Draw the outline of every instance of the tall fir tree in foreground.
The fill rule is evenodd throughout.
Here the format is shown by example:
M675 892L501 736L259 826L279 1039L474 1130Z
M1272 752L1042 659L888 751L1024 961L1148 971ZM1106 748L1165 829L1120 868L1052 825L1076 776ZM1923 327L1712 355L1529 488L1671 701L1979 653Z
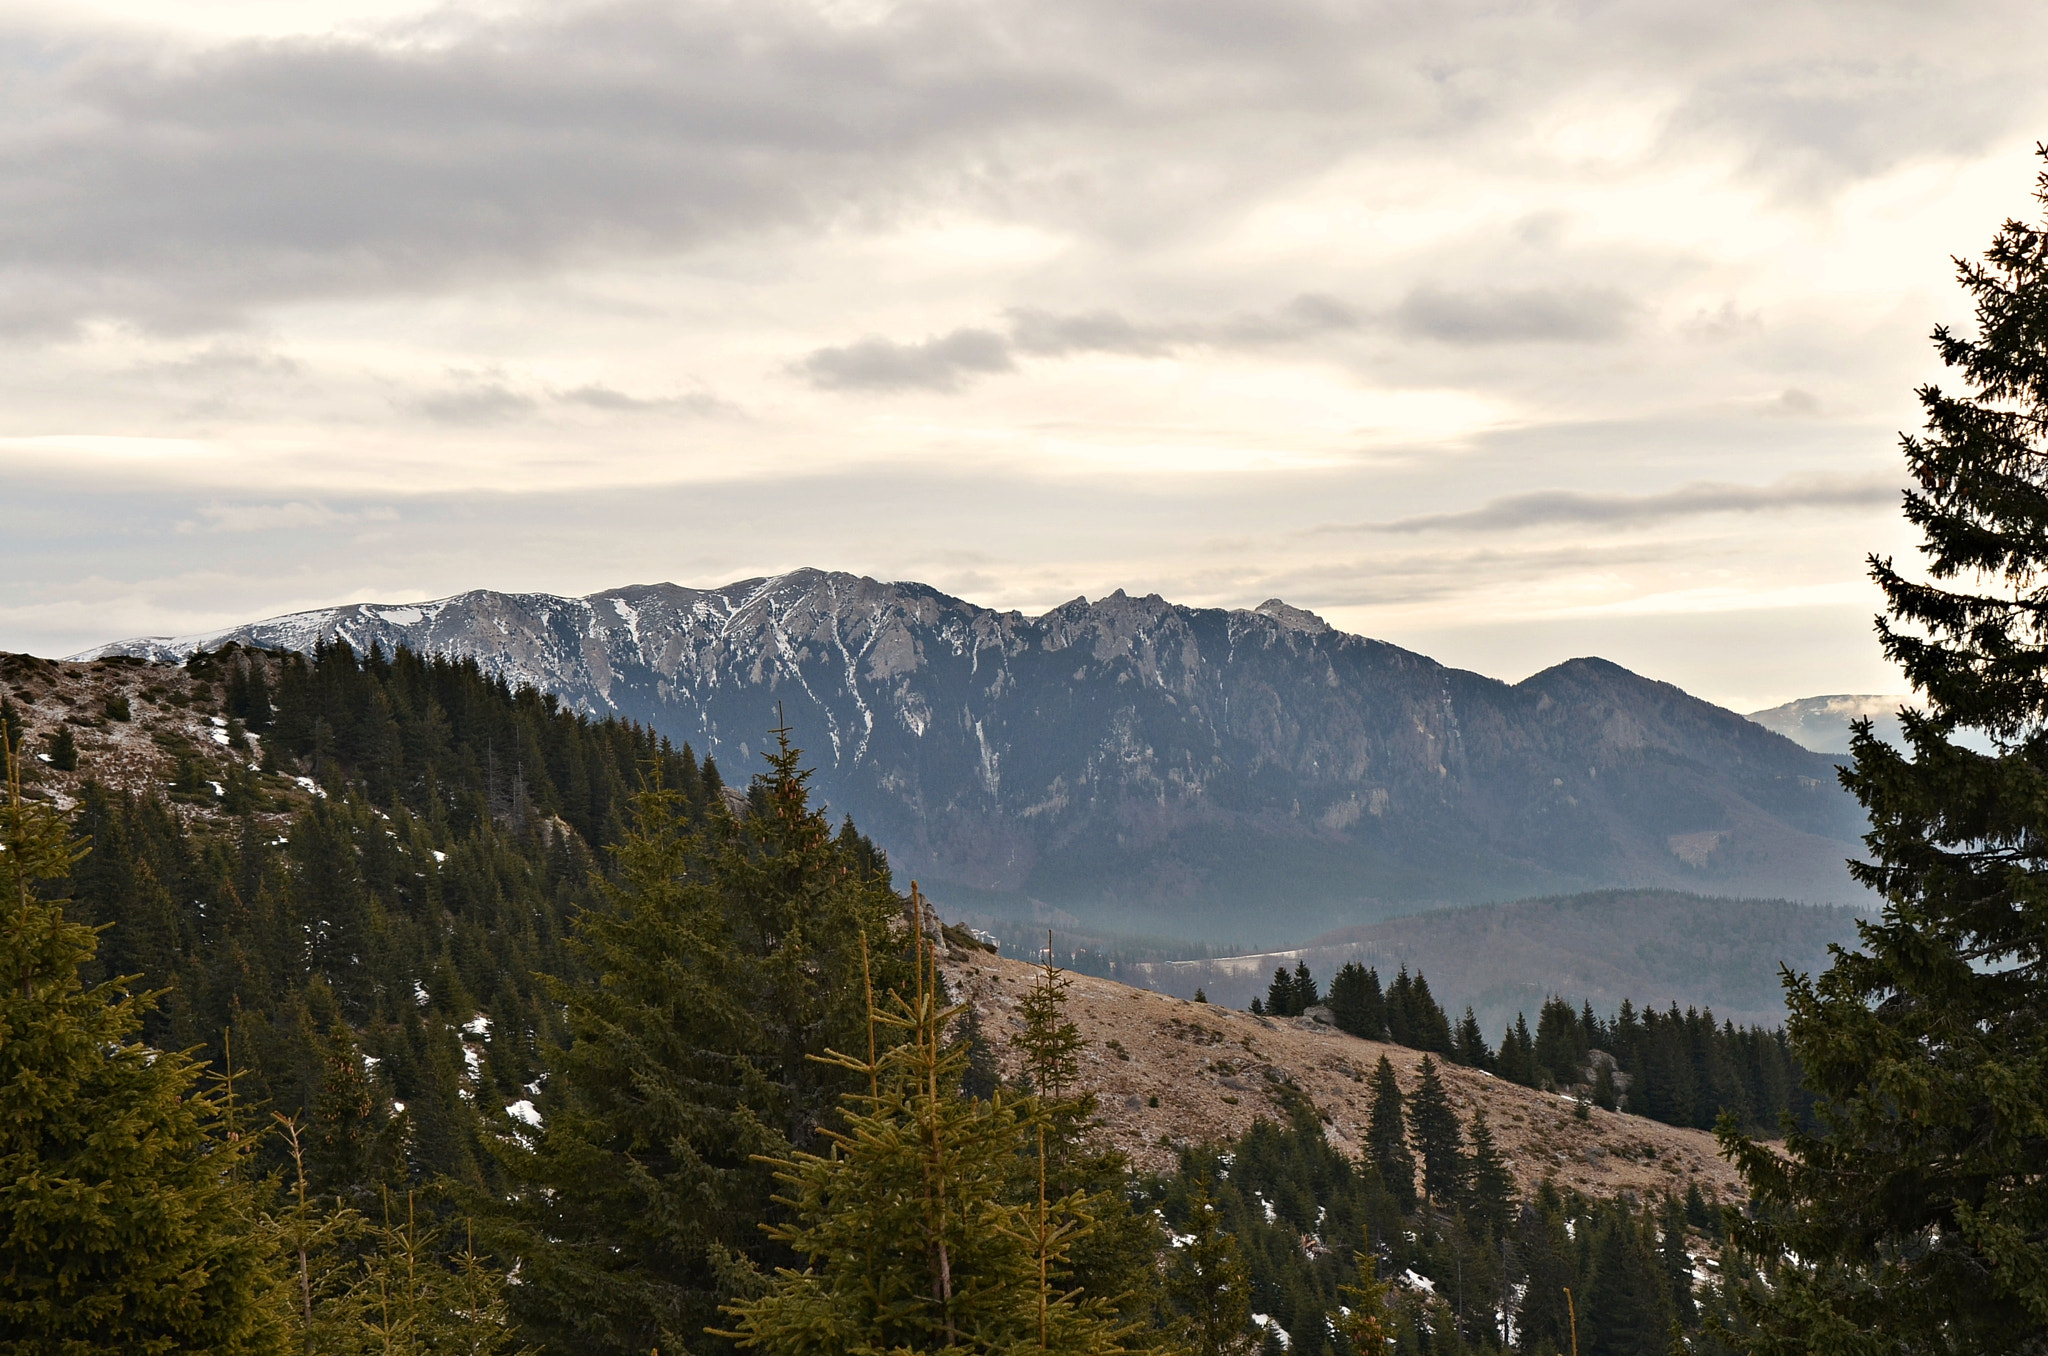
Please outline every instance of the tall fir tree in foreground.
M1927 430L1903 443L1914 486L1905 496L1905 515L1922 533L1926 580L1911 579L1885 558L1871 561L1890 614L1877 625L1884 648L1926 700L1927 710L1902 715L1909 754L1888 747L1861 722L1844 781L1870 812L1869 861L1852 869L1884 899L1881 917L1815 981L1787 976L1790 1044L1818 1101L1822 1134L1792 1133L1781 1157L1740 1136L1726 1119L1720 1133L1748 1179L1759 1213L1737 1230L1744 1247L1780 1264L1774 1288L1752 1310L1759 1331L1744 1342L1755 1353L2048 1352L2048 227L2008 221L1981 263L1958 262L1960 281L1976 302L1976 337L1936 329L1934 343L1966 389L1921 388ZM1980 755L1953 738L1971 728L1992 736L1997 752ZM2035 197L2048 208L2048 173L2041 174Z
M1054 1194L1091 1200L1091 1227L1073 1241L1057 1277L1115 1305L1121 1315L1136 1322L1151 1318L1159 1303L1157 1270L1152 1263L1162 1243L1156 1215L1135 1209L1129 1192L1130 1158L1099 1132L1098 1100L1093 1092L1080 1088L1080 1057L1086 1043L1066 1010L1073 979L1052 961L1051 933L1036 980L1017 1005L1022 1027L1009 1040L1021 1057L1021 1082L1034 1093L1032 1111L1043 1121L1046 1137L1044 1153Z
M88 987L79 976L98 948L96 930L68 920L48 892L66 878L80 855L57 811L22 799L18 758L10 746L0 860L0 1209L0 1329L7 1351L36 1356L108 1351L251 1353L279 1351L283 1333L275 1318L270 1250L257 1230L253 1194L239 1179L243 1147L214 1137L222 1104L199 1085L202 1068L177 1053L150 1049L134 1039L151 997L131 992L118 980Z
M633 827L616 849L602 904L578 920L575 945L593 980L553 984L573 1037L555 1059L541 1103L543 1127L523 1145L506 1123L503 1156L516 1191L491 1222L488 1243L520 1266L511 1300L523 1330L551 1352L618 1353L717 1349L718 1306L756 1281L755 1268L787 1258L760 1231L778 1216L770 1160L815 1147L850 1083L844 1065L818 1061L830 1049L860 1048L869 1029L862 995L864 958L878 984L907 989L908 968L899 946L903 906L876 851L848 827L836 833L810 802L799 752L781 739L738 816L717 805L709 832L694 831L678 793L654 787L635 797Z
M805 1265L780 1268L765 1294L730 1305L734 1329L721 1335L771 1356L844 1356L874 1352L1052 1352L1104 1356L1123 1351L1107 1300L1058 1285L1069 1249L1092 1224L1085 1196L1054 1198L1047 1174L1044 1112L996 1091L987 1101L959 1095L967 1051L945 1035L961 1008L943 1006L938 969L921 954L913 993L871 1006L867 1057L832 1053L827 1060L867 1086L847 1095L843 1130L828 1131L829 1153L799 1153L777 1164L796 1218L772 1231ZM1036 1163L1036 1199L1015 1200L1011 1191L1020 1159ZM922 953L922 929L912 931Z

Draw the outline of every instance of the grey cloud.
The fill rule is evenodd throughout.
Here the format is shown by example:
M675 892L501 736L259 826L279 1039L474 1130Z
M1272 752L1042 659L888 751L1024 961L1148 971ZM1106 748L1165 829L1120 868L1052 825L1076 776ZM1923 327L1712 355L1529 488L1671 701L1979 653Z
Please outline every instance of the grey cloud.
M946 392L957 390L967 376L1006 371L1014 367L1009 339L987 330L963 328L919 343L901 344L873 335L846 346L824 348L811 353L797 366L814 384L831 390L895 390L918 389Z
M1799 388L1788 388L1765 407L1764 413L1775 417L1798 418L1810 417L1820 413L1820 401L1811 393Z
M1970 155L1993 145L2012 124L2013 110L2025 106L2036 78L2022 71L1981 68L1962 81L1940 63L1940 42L1926 56L1900 44L1889 51L1846 59L1813 56L1748 65L1703 79L1671 120L1670 139L1675 145L1693 137L1732 138L1747 148L1749 169L1791 197L1816 197L1854 178L1879 174L1929 155Z
M1763 486L1698 482L1660 493L1642 495L1594 494L1572 491L1545 491L1497 498L1476 509L1462 512L1420 515L1379 523L1325 526L1314 531L1407 534L1438 531L1501 530L1572 524L1631 526L1716 513L1749 513L1803 508L1878 507L1896 503L1901 487L1890 479L1853 480L1796 479Z
M350 511L336 510L321 502L295 500L277 504L255 503L209 503L199 507L194 518L179 521L176 529L181 533L253 533L279 531L316 532L347 524L373 522L384 523L396 521L396 512L386 507L374 507Z
M531 415L538 409L538 402L499 383L467 384L421 397L412 402L414 408L435 421L461 425L477 425L499 423Z
M1548 289L1499 289L1464 292L1425 287L1412 291L1394 311L1396 327L1409 336L1462 345L1528 342L1603 342L1623 337L1636 308L1626 296L1606 288Z
M967 327L920 343L904 344L871 335L849 346L818 349L793 366L814 384L829 389L924 389L952 393L971 377L1015 370L1017 356L1062 357L1085 353L1110 353L1153 357L1190 347L1253 348L1304 341L1326 333L1355 330L1362 324L1356 313L1335 298L1303 294L1270 314L1240 314L1218 322L1142 323L1108 310L1064 314L1030 307L1006 310L1008 333Z
M738 413L738 406L703 392L676 397L637 397L601 384L591 384L554 393L552 398L558 403L585 407L609 413L676 413L707 417Z
M624 4L505 20L420 41L256 41L196 55L88 41L67 46L68 62L13 55L12 124L0 150L0 248L19 280L0 325L47 331L86 315L125 315L169 331L234 325L251 305L342 292L434 289L583 258L675 250L742 231L816 223L887 204L991 129L1030 118L1083 116L1107 96L1080 73L1006 53L981 15L918 7L890 23L836 27L789 6Z
M579 408L617 415L660 414L711 417L738 414L738 406L702 391L678 397L638 397L600 383L534 394L517 389L497 375L455 372L453 383L444 389L420 395L402 403L438 422L462 425L492 424L540 416L548 409Z
M1219 326L1212 341L1220 344L1249 347L1299 341L1326 334L1356 331L1365 324L1365 317L1339 299L1323 294L1301 294L1271 315L1246 315L1233 318Z
M1008 342L1020 351L1034 355L1059 356L1084 352L1107 352L1151 356L1166 352L1181 340L1181 335L1168 327L1140 325L1110 310L1063 315L1032 308L1014 308L1005 313L1011 325Z
M2035 75L2027 44L1986 42L2028 11L1984 6L1969 14L1829 4L1734 8L1704 26L1651 3L1524 20L1485 5L1331 7L1313 0L1206 0L1109 6L1077 0L895 5L874 21L835 22L802 5L684 2L537 7L487 21L454 17L366 38L247 42L195 55L79 27L0 48L10 90L0 123L0 331L53 335L97 315L192 331L242 324L253 309L297 298L441 289L598 258L646 256L733 238L882 222L935 201L1058 226L1127 252L1238 220L1280 184L1320 175L1368 146L1451 155L1597 83L1602 73L1655 71L1685 98L1672 135L1791 150L1838 180L1932 149L1985 142L2032 113ZM1411 297L1415 331L1444 337L1608 335L1621 318L1580 297Z

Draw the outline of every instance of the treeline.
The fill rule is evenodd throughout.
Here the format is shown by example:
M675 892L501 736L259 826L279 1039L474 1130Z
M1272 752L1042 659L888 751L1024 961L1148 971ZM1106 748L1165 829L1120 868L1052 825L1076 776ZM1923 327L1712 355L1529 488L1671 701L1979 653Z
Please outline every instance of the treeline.
M1311 1108L1297 1103L1283 1125L1260 1121L1234 1143L1186 1152L1174 1177L1153 1190L1184 1251L1219 1254L1215 1270L1241 1278L1247 1313L1265 1318L1255 1331L1266 1356L1361 1356L1367 1350L1405 1356L1453 1352L1583 1353L1587 1356L1662 1356L1682 1331L1685 1351L1724 1353L1716 1328L1740 1330L1739 1297L1756 1279L1742 1258L1720 1247L1721 1211L1694 1186L1682 1197L1596 1201L1544 1182L1524 1200L1465 1180L1443 1205L1403 1212L1377 1166L1349 1161L1329 1147ZM1362 1334L1361 1315L1375 1320Z
M473 661L357 652L337 642L306 656L226 649L187 664L201 709L215 701L230 722L225 749L176 751L222 785L227 818L184 821L162 798L116 794L89 783L72 823L91 848L71 874L67 916L107 931L87 980L135 973L166 993L142 1020L143 1038L234 1071L244 1097L320 1126L305 1148L314 1183L325 1186L485 1180L495 1170L479 1115L533 1099L548 1044L568 1035L542 976L574 977L582 968L568 940L573 917L596 901L592 879L626 831L635 787L666 786L687 822L704 825L723 786L715 765L621 720L592 720L482 674ZM279 777L308 776L319 790L309 806L275 829Z
M1384 989L1376 969L1347 961L1332 979L1326 997L1305 961L1277 968L1264 998L1251 1001L1252 1012L1294 1018L1321 1004L1334 1025L1352 1035L1423 1050L1526 1086L1579 1092L1596 1105L1683 1127L1711 1129L1725 1110L1747 1131L1775 1133L1787 1112L1804 1128L1814 1125L1811 1098L1800 1088L1799 1071L1783 1030L1716 1022L1711 1010L1638 1010L1626 999L1612 1016L1602 1021L1586 1003L1577 1011L1558 997L1545 1000L1533 1034L1523 1013L1506 1029L1498 1048L1489 1047L1470 1006L1455 1025L1430 991L1426 978L1403 967Z

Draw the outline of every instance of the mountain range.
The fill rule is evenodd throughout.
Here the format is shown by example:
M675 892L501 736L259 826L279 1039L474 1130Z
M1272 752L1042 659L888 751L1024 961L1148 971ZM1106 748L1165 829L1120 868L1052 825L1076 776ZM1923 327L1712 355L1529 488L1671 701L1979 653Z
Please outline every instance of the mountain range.
M1850 748L1851 724L1858 719L1871 719L1876 737L1899 748L1906 745L1898 712L1903 707L1918 707L1918 699L1903 695L1836 694L1803 698L1771 708L1748 713L1748 718L1815 751L1832 754L1846 754Z
M1819 903L1865 902L1843 866L1865 824L1828 758L1738 715L1598 658L1572 659L1512 685L1339 629L1276 599L1251 609L1192 608L1149 597L1078 598L1036 617L980 607L926 586L808 569L701 590L663 583L610 589L579 598L477 591L425 603L351 605L270 619L203 636L118 642L86 653L176 659L229 642L306 651L324 641L465 656L514 685L529 684L586 713L625 715L717 759L731 780L755 769L779 722L816 768L814 787L945 902L986 912L1054 907L1096 925L1186 937L1227 935L1261 945L1427 907L1619 887L1781 897Z

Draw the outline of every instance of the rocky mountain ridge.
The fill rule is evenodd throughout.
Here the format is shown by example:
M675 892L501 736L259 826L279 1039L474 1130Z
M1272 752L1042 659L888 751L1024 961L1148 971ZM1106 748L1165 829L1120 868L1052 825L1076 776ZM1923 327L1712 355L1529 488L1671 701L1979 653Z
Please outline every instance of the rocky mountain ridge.
M1176 606L1157 596L1076 599L1037 617L979 607L926 586L802 569L710 589L641 584L576 598L478 591L420 604L360 604L272 619L205 636L123 642L86 653L173 659L226 642L303 650L329 640L470 657L514 685L531 684L589 713L626 715L747 773L779 719L815 765L818 794L854 819L945 902L1015 911L1041 901L1102 924L1182 935L1231 935L1266 944L1417 907L1625 885L1842 902L1860 897L1842 866L1863 826L1860 811L1835 782L1833 762L1732 713L1598 659L1571 660L1514 685L1448 667L1396 646L1346 633L1280 600L1236 610Z

